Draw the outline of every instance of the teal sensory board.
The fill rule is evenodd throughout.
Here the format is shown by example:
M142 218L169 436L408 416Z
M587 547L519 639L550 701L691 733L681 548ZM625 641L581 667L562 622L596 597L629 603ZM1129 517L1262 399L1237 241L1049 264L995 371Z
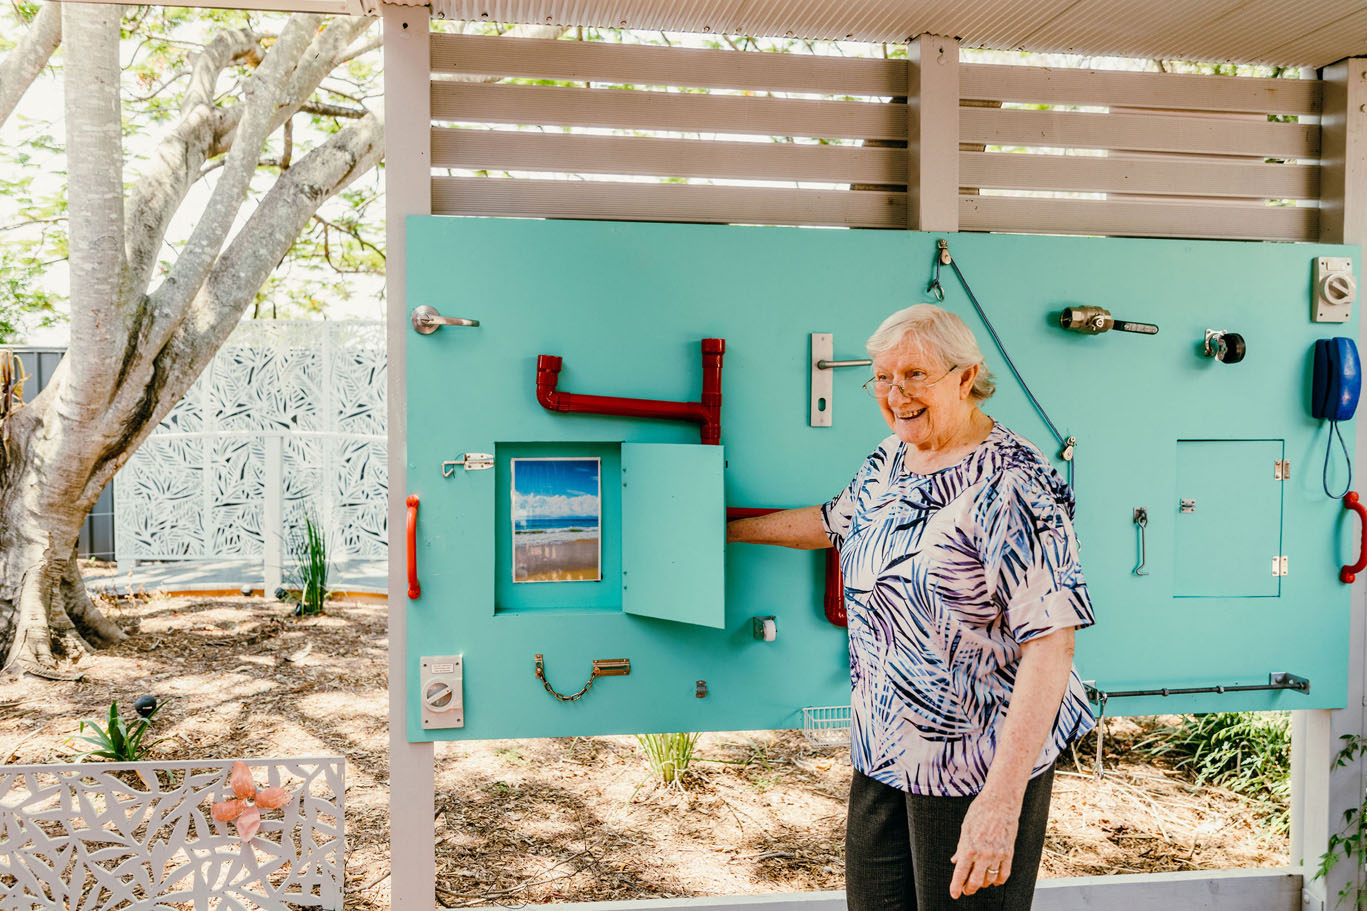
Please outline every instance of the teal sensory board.
M1322 255L1360 257L1354 246L435 217L408 220L408 302L481 323L406 338L408 491L420 499L416 554L422 595L408 603L409 739L464 739L802 727L803 707L848 705L846 633L823 618L821 553L724 543L724 506L787 507L819 503L839 492L889 430L860 388L866 369L836 371L830 428L809 427L809 334L833 332L836 359L863 358L863 343L888 313L925 300L939 236L944 236L1011 356L1063 434L1076 436L1077 533L1098 624L1078 634L1076 666L1105 691L1266 683L1271 671L1308 677L1312 690L1115 699L1107 714L1339 707L1346 697L1349 595L1336 570L1357 549L1357 528L1319 482L1328 429L1308 412L1312 345L1317 337L1357 336L1357 325L1311 322L1312 261ZM588 581L513 582L510 473L512 459L597 458L601 484L599 577ZM701 446L695 424L547 412L534 394L538 354L562 356L559 389L571 393L697 402L701 388L701 338L725 338L720 448ZM950 269L944 268L945 306L962 316L976 335L999 385L984 411L1037 444L1063 470L1056 445L1008 369ZM458 656L464 727L423 730L419 664L425 656ZM1056 325L1064 305L1104 306L1117 318L1158 324L1159 334L1075 334ZM1199 355L1206 328L1240 332L1249 350L1243 363L1223 364ZM553 699L534 672L541 653L547 683L567 696L581 689L596 659L629 659L630 674L599 677L577 702ZM467 453L493 453L494 469L443 473L441 464ZM1148 509L1146 576L1138 576L1137 506ZM775 617L774 641L755 636L754 617ZM1290 460L1290 480L1276 480L1273 462ZM1287 557L1287 575L1272 574L1278 556Z

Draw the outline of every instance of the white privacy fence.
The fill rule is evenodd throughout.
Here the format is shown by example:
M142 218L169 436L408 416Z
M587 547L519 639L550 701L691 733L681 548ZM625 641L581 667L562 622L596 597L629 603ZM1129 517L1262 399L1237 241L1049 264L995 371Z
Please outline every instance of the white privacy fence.
M345 858L345 764L341 757L245 760L253 787L284 787L289 794L281 806L261 810L260 832L245 843L231 825L213 818L210 807L239 793L230 786L232 761L214 760L4 766L0 771L0 910L214 908L223 911L316 909L342 911Z
M233 334L198 381L116 477L116 546L120 568L142 561L258 561L268 590L275 587L308 511L316 515L326 533L333 564L384 561L387 549L387 466L384 324L370 321L303 322L245 321Z

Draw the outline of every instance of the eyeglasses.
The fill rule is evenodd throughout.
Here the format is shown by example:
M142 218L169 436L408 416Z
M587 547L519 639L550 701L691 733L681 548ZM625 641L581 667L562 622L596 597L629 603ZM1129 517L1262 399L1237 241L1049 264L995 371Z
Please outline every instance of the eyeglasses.
M955 364L937 379L929 381L925 380L927 375L920 371L914 371L908 379L901 383L895 383L884 377L871 377L862 387L870 396L876 399L880 399L887 396L893 388L897 388L903 397L912 397L928 388L937 384L956 370L959 365Z

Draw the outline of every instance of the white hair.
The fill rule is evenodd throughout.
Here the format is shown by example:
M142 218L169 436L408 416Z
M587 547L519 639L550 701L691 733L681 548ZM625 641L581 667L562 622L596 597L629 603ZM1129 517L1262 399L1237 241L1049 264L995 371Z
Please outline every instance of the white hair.
M977 342L971 331L960 317L936 305L920 303L898 311L887 317L866 343L867 353L873 358L900 345L910 337L919 345L928 357L936 358L947 367L962 369L975 366L979 368L971 393L976 400L985 401L995 393L995 379L987 367Z

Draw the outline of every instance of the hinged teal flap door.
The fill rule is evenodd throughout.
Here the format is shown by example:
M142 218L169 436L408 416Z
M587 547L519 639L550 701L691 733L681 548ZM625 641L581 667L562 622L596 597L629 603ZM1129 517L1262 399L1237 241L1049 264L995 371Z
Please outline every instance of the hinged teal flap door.
M1280 576L1273 572L1273 561L1282 554L1282 496L1285 482L1274 477L1274 465L1283 458L1284 446L1281 440L1178 440L1177 445L1177 502L1173 504L1174 526L1174 596L1183 597L1227 598L1276 597L1280 590Z
M725 511L723 477L724 460L722 446L679 444L625 444L621 447L622 509L622 600L624 613L718 628L725 627Z

